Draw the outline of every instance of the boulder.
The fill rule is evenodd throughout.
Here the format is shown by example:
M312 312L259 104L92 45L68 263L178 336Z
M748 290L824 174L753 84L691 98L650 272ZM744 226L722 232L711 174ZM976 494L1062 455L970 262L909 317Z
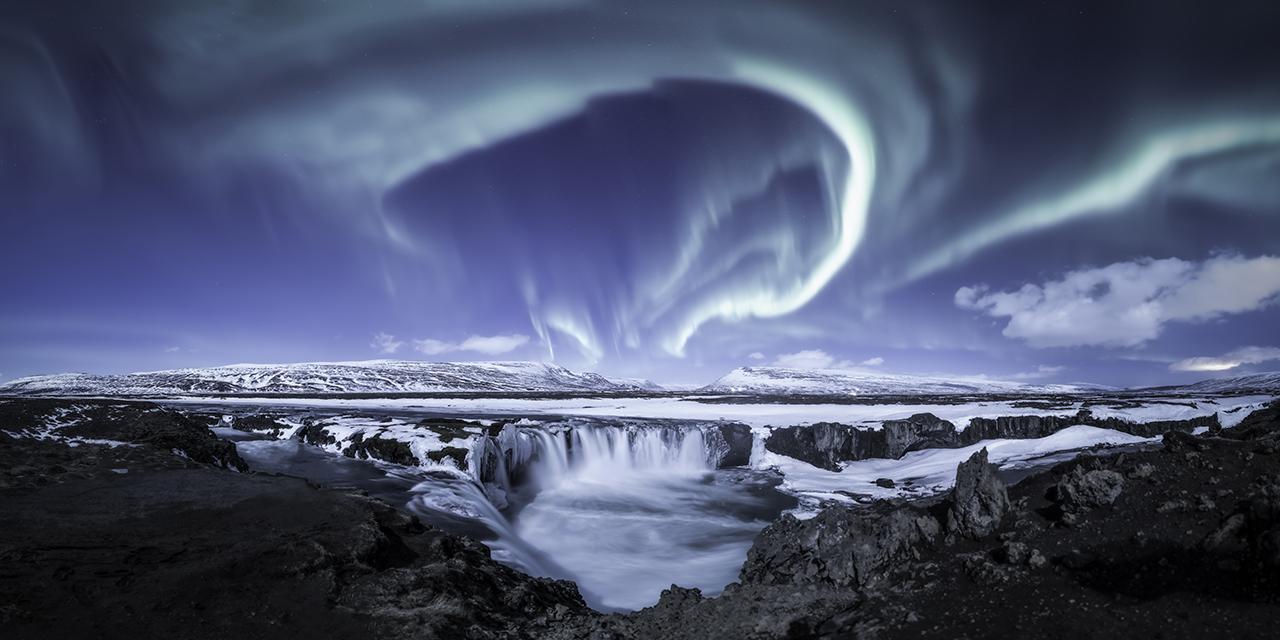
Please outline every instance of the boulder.
M1182 453L1194 451L1198 452L1204 450L1204 445L1200 438L1190 434L1178 431L1168 431L1162 435L1162 442L1166 450L1175 453Z
M988 463L988 452L984 447L958 466L955 486L952 493L951 504L947 517L947 529L951 533L971 538L980 538L991 534L999 527L1005 513L1009 511L1010 505L1005 485L996 475L996 466Z
M890 506L885 502L862 508L829 507L810 520L799 520L787 514L761 531L749 552L740 574L742 584L822 586L853 588L874 583L895 565L908 558L917 558L921 546L935 542L941 528L937 520L921 509L908 506Z
M1102 469L1086 470L1081 466L1077 466L1059 480L1056 486L1056 498L1063 510L1070 512L1078 512L1112 504L1122 493L1125 481L1123 476L1113 471Z

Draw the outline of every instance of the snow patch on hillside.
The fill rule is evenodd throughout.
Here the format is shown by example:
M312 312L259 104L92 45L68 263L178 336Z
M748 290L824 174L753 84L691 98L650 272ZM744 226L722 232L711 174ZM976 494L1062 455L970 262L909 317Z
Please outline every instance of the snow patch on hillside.
M0 393L36 395L93 395L116 396L158 395L196 395L214 393L282 393L301 394L356 393L446 393L454 392L543 393L577 392L602 393L642 392L652 390L652 384L612 381L598 374L574 372L555 364L536 362L476 362L454 363L376 360L359 362L312 363L269 365L243 364L206 368L193 368L115 375L72 373L22 378L0 385Z
M806 395L945 394L1059 394L1098 391L1099 387L1079 385L1047 384L1031 384L1001 381L982 378L917 376L850 370L818 369L819 370L766 367L739 367L701 390L706 393L764 395Z

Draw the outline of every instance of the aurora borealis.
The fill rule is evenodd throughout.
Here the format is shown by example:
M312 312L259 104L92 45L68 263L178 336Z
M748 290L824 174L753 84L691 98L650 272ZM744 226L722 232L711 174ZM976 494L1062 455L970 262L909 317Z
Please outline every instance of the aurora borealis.
M271 2L10 2L0 9L0 264L7 275L0 289L0 377L70 370L108 372L228 363L376 358L545 359L609 374L704 382L737 365L771 362L854 363L893 371L1154 385L1280 366L1280 310L1280 42L1276 3L998 2L319 2Z

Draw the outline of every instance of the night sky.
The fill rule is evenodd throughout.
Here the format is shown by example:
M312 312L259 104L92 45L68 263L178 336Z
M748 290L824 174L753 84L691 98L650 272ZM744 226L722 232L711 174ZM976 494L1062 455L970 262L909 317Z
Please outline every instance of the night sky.
M1121 385L1166 384L1280 367L1280 2L704 2L242 1L236 2L7 0L0 13L0 379L61 371L120 372L218 364L394 358L434 360L535 359L608 374L707 383L735 366L773 364Z

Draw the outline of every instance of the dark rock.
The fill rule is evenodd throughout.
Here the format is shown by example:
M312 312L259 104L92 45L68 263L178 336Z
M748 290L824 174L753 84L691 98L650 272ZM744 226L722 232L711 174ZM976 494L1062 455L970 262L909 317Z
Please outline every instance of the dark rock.
M480 424L465 420L445 418L427 418L419 421L416 426L423 429L429 430L437 434L442 442L449 442L455 439L466 439L474 434L467 429L481 426ZM496 435L498 431L494 431L491 435Z
M1004 416L993 418L974 417L963 431L957 431L953 424L928 413L916 414L907 419L882 421L880 428L866 429L838 423L819 423L775 429L765 441L766 450L801 460L825 469L839 471L841 462L875 458L897 459L911 451L929 448L954 448L968 446L987 439L1019 439L1044 437L1071 426L1083 424L1148 437L1170 432L1188 434L1196 428L1220 426L1216 413L1185 420L1136 423L1113 417L1098 418L1085 408L1072 416Z
M896 487L896 483L892 479L886 478L878 478L873 483L882 488L891 489Z
M1246 515L1246 534L1257 557L1266 565L1280 568L1280 477L1272 475L1260 478L1258 482L1259 486L1239 507L1239 511Z
M874 583L899 561L916 556L921 546L933 543L940 532L940 524L925 511L909 506L890 506L880 503L866 508L829 507L810 520L798 520L787 514L760 532L739 575L744 584L801 585L822 585L850 588Z
M1166 450L1174 453L1195 452L1204 450L1204 445L1199 438L1188 433L1184 433L1179 431L1170 431L1163 434L1162 441Z
M1006 542L1000 550L999 557L1007 564L1015 566L1025 566L1037 569L1047 565L1047 560L1041 551L1021 542Z
M665 590L660 594L658 606L669 607L674 607L689 606L698 603L704 599L701 590L697 588L683 588L673 583L669 588Z
M1023 565L1027 563L1030 557L1032 549L1024 543L1018 542L1006 542L1002 548L1002 557L1005 562L1012 565Z
M1155 466L1148 463L1140 463L1133 468L1127 475L1131 478L1140 479L1150 477L1155 470Z
M163 451L174 451L196 462L223 468L247 471L248 466L238 453L234 444L217 437L202 420L146 402L130 402L83 400L23 400L0 403L0 418L7 428L16 432L26 430L38 431L55 415L59 416L54 422L66 425L54 427L56 434L63 437L109 440L147 446Z
M1217 529L1206 536L1200 545L1201 549L1208 551L1216 551L1228 546L1239 539L1246 529L1247 517L1245 513L1237 513L1229 516L1222 521Z
M973 418L964 431L961 439L968 445L985 439L1038 438L1048 436L1068 426L1079 423L1073 418L1068 419L1058 416L1047 416L1030 415L1026 416L1004 416L993 418Z
M753 437L750 429L747 425L739 423L722 423L716 426L728 449L719 456L718 468L727 468L745 466L749 465L753 444Z
M931 414L921 413L906 419L883 421L879 429L861 429L844 424L823 422L810 425L775 429L765 441L765 447L770 451L798 459L828 470L840 470L839 462L876 458L899 458L911 451L926 448L948 448L957 446L954 425Z
M929 413L917 413L908 419L882 421L880 429L861 429L835 422L816 422L812 425L794 426L774 430L764 442L764 447L771 451L833 471L840 471L840 462L878 458L899 458L916 449L956 447L956 426Z
M101 637L240 638L544 638L566 618L593 619L573 583L529 576L492 560L484 544L436 530L380 502L352 494L317 489L298 478L226 472L148 447L105 447L20 439L0 447L0 462L72 452L76 460L61 483L1 492L0 562L5 566L0 586L0 613L6 639ZM79 465L89 455L106 459L93 465L94 475L81 475ZM109 472L119 464L138 468L145 462L145 472L120 475Z
M868 456L897 459L911 451L929 448L949 448L957 446L957 433L953 424L928 413L914 414L905 420L888 420L882 422L880 431L883 437L883 444L877 443L873 446L877 455Z
M446 459L452 459L459 469L466 470L467 468L466 458L469 452L467 449L456 447L445 447L439 450L427 452L428 459L435 462L440 462Z
M1043 555L1041 551L1033 548L1027 560L1027 566L1033 569L1039 569L1047 566L1048 562L1047 558Z
M1078 570L1086 568L1093 564L1096 560L1095 556L1088 552L1076 549L1073 549L1062 558L1061 562L1064 567L1074 570Z
M1275 400L1266 406L1251 413L1234 427L1222 430L1220 435L1225 438L1240 440L1256 440L1265 439L1280 434L1280 400Z
M769 451L800 460L821 468L833 471L840 471L840 461L862 459L865 455L866 446L860 442L866 432L847 425L821 422L810 425L779 428L774 430L765 441L765 447Z
M1004 515L1010 508L1006 487L996 474L997 466L988 463L987 449L983 448L958 466L955 486L952 493L951 504L947 517L947 528L949 532L972 538L980 538L991 534L998 528Z
M1217 507L1216 503L1206 495L1202 494L1197 497L1197 502L1196 507L1198 511L1207 512L1215 510Z
M967 446L986 439L1001 438L1037 438L1044 437L1071 426L1084 425L1110 429L1144 437L1153 437L1170 431L1188 433L1199 427L1214 427L1220 424L1215 414L1183 420L1136 423L1114 417L1104 418L1095 417L1089 410L1083 409L1073 416L1005 416L994 418L973 418L958 440L958 446Z
M331 445L337 442L336 438L326 431L324 423L307 419L299 430L293 436L307 444L318 446Z
M964 572L975 583L986 586L1003 584L1013 579L1017 574L1017 570L1009 566L1002 566L992 562L985 553L971 553L960 556Z
M235 429L243 431L254 432L269 432L275 434L288 428L288 426L279 422L276 417L265 414L248 415L234 416L231 421L230 426Z
M1086 471L1083 466L1076 466L1059 480L1056 486L1057 500L1065 511L1082 511L1114 503L1123 491L1125 479L1120 474L1109 470L1097 469Z
M401 441L381 438L377 436L363 438L358 442L351 445L361 454L359 457L373 458L401 465L417 465L421 463L416 457L407 443Z

